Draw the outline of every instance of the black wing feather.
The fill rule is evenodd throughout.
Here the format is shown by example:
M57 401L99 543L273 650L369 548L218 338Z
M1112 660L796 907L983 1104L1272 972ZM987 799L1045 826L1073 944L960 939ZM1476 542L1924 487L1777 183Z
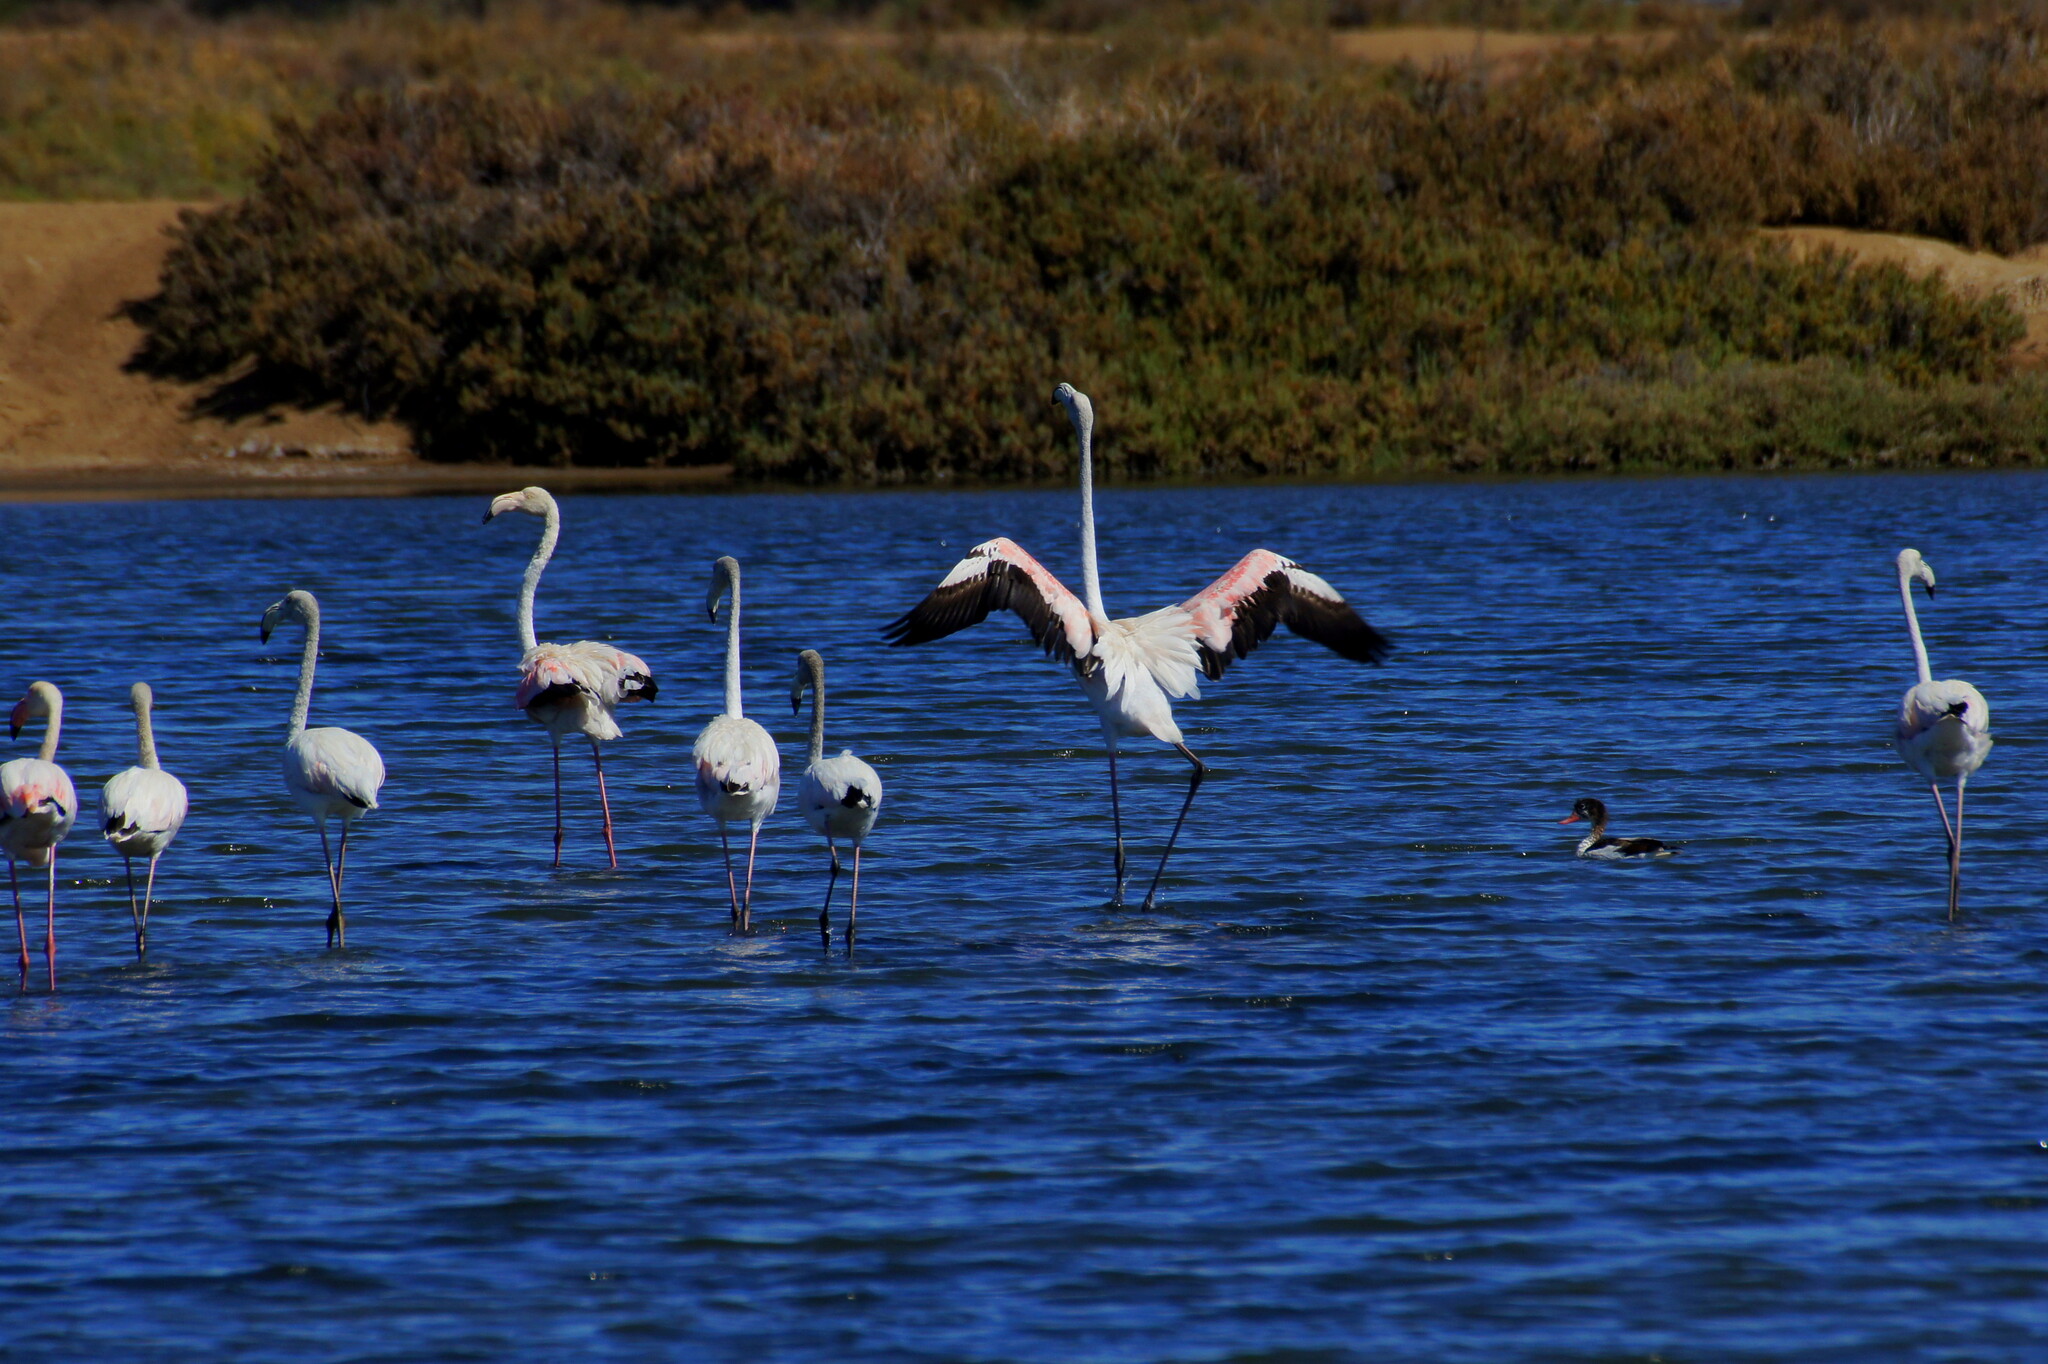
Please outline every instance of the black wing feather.
M1248 656L1283 623L1294 633L1330 649L1346 659L1378 665L1383 662L1391 641L1359 616L1348 603L1297 590L1283 567L1266 575L1258 589L1237 603L1231 618L1231 637L1226 648L1219 651L1197 642L1202 668L1209 679L1220 679L1231 662Z
M984 573L932 591L921 602L885 627L884 638L890 645L905 646L932 642L984 621L995 610L1011 610L1024 620L1034 640L1050 655L1070 664L1074 658L1062 621L1024 571L1002 559L990 556Z

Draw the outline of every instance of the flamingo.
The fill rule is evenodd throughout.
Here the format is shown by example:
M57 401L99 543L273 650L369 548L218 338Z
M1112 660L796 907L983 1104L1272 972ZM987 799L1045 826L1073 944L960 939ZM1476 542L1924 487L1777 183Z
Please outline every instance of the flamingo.
M1910 589L1915 578L1925 583L1931 600L1937 580L1933 569L1915 548L1902 549L1895 559L1899 586L1920 680L1902 695L1894 743L1907 765L1928 782L1942 820L1949 852L1949 919L1953 922L1958 910L1964 795L1967 779L1980 768L1993 746L1988 702L1974 686L1958 679L1934 680ZM1954 779L1957 808L1952 826L1943 801L1940 782Z
M308 592L295 589L263 612L260 638L265 642L281 623L303 624L306 638L283 754L283 778L290 797L317 824L332 895L332 910L327 921L328 947L346 946L342 899L347 841L352 823L378 806L376 798L387 773L377 748L354 732L336 727L305 728L319 646L320 614L317 600ZM342 822L338 859L330 855L326 820L337 815Z
M1187 601L1132 618L1108 619L1100 591L1092 500L1092 405L1087 396L1062 382L1052 397L1066 409L1078 439L1081 505L1081 559L1085 598L1077 598L1032 556L1006 537L976 545L920 603L888 625L884 635L893 645L914 645L941 638L984 620L993 609L1006 608L1018 613L1047 654L1069 663L1100 720L1108 755L1115 846L1113 907L1122 906L1127 866L1121 829L1116 760L1120 738L1153 737L1177 750L1191 764L1190 784L1143 905L1148 910L1196 793L1210 770L1186 743L1172 713L1171 699L1199 699L1198 674L1218 680L1233 661L1250 653L1281 624L1355 662L1380 663L1389 645L1325 580L1271 550L1255 549L1217 580Z
M10 739L16 738L32 717L46 717L47 724L38 756L0 763L0 846L7 856L20 945L20 969L24 989L31 963L16 868L17 861L48 869L45 952L51 990L56 987L54 917L57 848L72 828L79 805L72 779L54 760L61 730L63 699L57 686L38 679L10 713Z
M751 931L751 887L760 826L778 805L780 778L779 754L773 739L760 724L743 716L740 665L740 566L734 558L724 555L714 565L708 601L709 616L715 623L721 602L729 591L732 602L727 624L725 710L702 729L694 741L695 786L701 808L718 823L731 898L733 927L743 933ZM728 821L742 821L751 824L744 897L734 876L727 832Z
M800 652L791 692L792 714L799 712L806 686L812 691L812 704L807 765L798 792L799 808L810 827L826 839L831 858L827 893L819 921L822 936L829 947L829 907L841 864L834 839L847 839L853 846L852 888L846 938L850 948L856 927L861 846L877 819L882 798L882 783L874 768L847 749L829 760L823 756L825 691L823 659L816 650L806 649Z
M138 764L116 774L103 786L100 803L103 837L124 859L138 959L145 954L147 923L158 856L173 842L188 813L188 793L180 780L160 767L152 729L153 691L147 683L138 681L131 686L130 698L137 724ZM133 884L132 861L138 856L148 858L146 886L138 907Z
M616 706L635 699L654 700L659 690L648 666L642 659L596 641L586 640L568 645L538 643L534 625L534 597L540 577L554 551L560 534L560 512L556 500L543 487L531 486L495 497L483 518L485 523L505 512L519 511L545 518L540 541L523 577L517 621L524 649L520 664L521 684L513 699L529 718L547 729L553 750L555 821L553 866L560 866L563 837L560 743L565 734L582 733L591 745L603 815L603 830L611 867L617 869L614 833L599 744L622 736L612 714Z

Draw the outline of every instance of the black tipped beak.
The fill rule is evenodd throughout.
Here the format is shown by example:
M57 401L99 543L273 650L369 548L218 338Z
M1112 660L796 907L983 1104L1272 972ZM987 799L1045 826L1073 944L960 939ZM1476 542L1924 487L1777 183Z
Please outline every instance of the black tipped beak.
M801 697L792 695L791 702L792 715L799 713L801 708Z
M483 515L481 519L482 523L487 523L494 517L494 512L488 509Z
M1936 592L1935 585L1931 583L1927 585L1927 594L1931 600L1936 596Z
M10 723L9 730L9 738L12 740L18 737L21 731L21 726L18 724Z
M271 627L267 623L259 628L259 642L267 643L271 631Z
M1958 702L1951 705L1948 709L1947 714L1953 717L1960 718L1967 712L1967 702Z

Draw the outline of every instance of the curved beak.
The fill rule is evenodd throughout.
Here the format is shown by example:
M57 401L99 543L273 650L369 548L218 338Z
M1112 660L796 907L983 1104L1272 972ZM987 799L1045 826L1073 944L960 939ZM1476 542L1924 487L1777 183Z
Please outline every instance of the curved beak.
M24 698L12 709L9 719L9 739L17 738L30 717L29 712L29 698Z
M496 513L495 508L486 510L481 519L482 523L487 523L494 518Z
M267 621L260 626L259 633L259 641L263 643L267 643L272 628Z

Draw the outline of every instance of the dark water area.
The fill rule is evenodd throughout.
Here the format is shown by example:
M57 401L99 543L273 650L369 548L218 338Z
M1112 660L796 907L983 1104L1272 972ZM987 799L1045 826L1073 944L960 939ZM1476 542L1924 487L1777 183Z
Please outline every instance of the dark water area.
M1008 533L1078 586L1071 493L575 497L538 605L542 639L609 638L651 662L662 691L607 752L622 866L605 869L588 758L570 750L567 865L550 872L547 740L515 710L515 594L538 522L477 523L487 499L1 506L0 691L49 677L68 697L61 760L87 792L134 759L127 684L153 682L163 762L191 788L194 813L163 864L147 963L134 961L118 861L82 821L60 862L60 990L12 1000L0 1060L9 1173L0 1305L6 1359L1403 1360L2033 1360L2048 1352L2048 957L2043 935L2048 482L2004 475L1105 492L1099 504L1108 605L1128 615L1183 598L1260 543L1336 582L1397 645L1385 669L1359 667L1283 634L1178 714L1211 766L1157 911L1109 912L1109 818L1099 731L1074 682L1007 617L917 651L883 648L878 632L979 539ZM716 834L690 793L689 743L720 704L722 630L704 617L709 565L722 552L744 562L747 706L782 741L786 795L763 837L753 938L730 936ZM351 847L349 948L325 952L319 844L277 775L299 637L256 640L262 608L294 586L318 593L327 621L312 723L350 726L379 745L391 778ZM1911 543L1938 569L1941 595L1921 610L1937 675L1970 679L1990 698L1998 747L1970 791L1962 921L1946 923L1942 840L1929 798L1890 749L1891 718L1913 672L1890 557ZM786 702L799 648L826 656L829 749L852 746L888 783L865 869L858 949L818 945L826 856L793 804L804 729ZM1186 764L1161 745L1126 747L1133 860L1147 873L1182 793ZM1685 842L1668 864L1591 865L1557 821L1582 794L1605 799L1620 831Z

